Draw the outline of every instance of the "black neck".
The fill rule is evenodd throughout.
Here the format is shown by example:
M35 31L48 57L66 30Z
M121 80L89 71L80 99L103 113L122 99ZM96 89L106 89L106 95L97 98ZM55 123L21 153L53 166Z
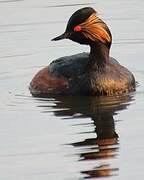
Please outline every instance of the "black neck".
M105 66L106 62L107 64L109 60L109 48L105 45L101 43L97 42L98 43L94 43L90 45L90 54L89 59L90 57L89 63L88 65L91 70L91 68L94 69L98 67L99 68L101 66Z

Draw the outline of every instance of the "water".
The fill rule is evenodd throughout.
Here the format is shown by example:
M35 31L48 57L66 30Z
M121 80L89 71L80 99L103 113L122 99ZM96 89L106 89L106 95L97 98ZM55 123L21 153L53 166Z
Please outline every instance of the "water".
M48 1L44 0L38 1L31 0L27 1L21 0L4 0L0 2L0 108L0 179L5 180L24 179L37 180L54 179L69 180L104 177L111 180L120 179L143 179L144 175L143 166L144 157L143 153L144 149L143 139L144 135L143 127L144 87L144 64L143 60L144 38L144 0L120 1L103 1L99 0L93 1L76 1L68 2L64 0L56 1ZM133 72L138 83L136 92L126 96L118 97L97 98L93 97L54 97L46 99L31 97L28 88L29 82L37 71L48 64L54 59L66 55L74 54L79 52L88 51L88 47L77 45L76 43L66 40L58 42L51 42L50 40L64 31L69 16L76 10L85 6L92 6L98 11L100 15L108 24L113 34L113 43L111 51L111 55L120 61L120 63L127 67Z

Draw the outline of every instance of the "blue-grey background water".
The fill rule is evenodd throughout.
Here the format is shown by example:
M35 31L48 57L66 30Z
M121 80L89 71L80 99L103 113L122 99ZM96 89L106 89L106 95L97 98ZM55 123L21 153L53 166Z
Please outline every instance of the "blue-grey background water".
M69 2L65 0L55 1L49 0L0 0L0 179L5 180L13 180L17 179L24 180L45 180L49 179L70 180L104 177L111 180L120 179L143 179L144 175L144 145L143 141L144 137L144 64L143 58L144 52L144 0L123 0L119 1L111 0L107 1L101 0L74 0ZM50 40L64 31L68 19L75 10L86 6L93 6L98 12L100 17L104 19L112 31L113 37L113 44L111 50L111 55L133 72L138 83L136 92L126 96L120 97L97 98L93 97L55 97L44 99L31 97L28 88L30 80L38 70L47 65L53 60L59 57L90 50L87 46L82 46L68 40L57 42L51 42Z

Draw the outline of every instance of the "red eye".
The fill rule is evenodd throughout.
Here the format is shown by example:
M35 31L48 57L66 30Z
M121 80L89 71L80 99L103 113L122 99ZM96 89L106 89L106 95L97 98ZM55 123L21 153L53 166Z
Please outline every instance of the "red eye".
M81 31L81 27L82 26L78 25L74 27L74 31L77 32Z

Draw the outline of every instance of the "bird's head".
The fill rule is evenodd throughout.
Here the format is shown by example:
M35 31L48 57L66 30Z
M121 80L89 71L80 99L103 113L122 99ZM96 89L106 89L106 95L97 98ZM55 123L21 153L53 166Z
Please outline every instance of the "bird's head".
M53 39L51 39L55 41L63 39L70 39L81 44L85 44L90 45L98 42L103 44L110 48L112 40L112 37L109 29L105 23L97 16L97 12L92 8L90 7L86 7L76 11L70 18L67 25L65 32L61 35Z

